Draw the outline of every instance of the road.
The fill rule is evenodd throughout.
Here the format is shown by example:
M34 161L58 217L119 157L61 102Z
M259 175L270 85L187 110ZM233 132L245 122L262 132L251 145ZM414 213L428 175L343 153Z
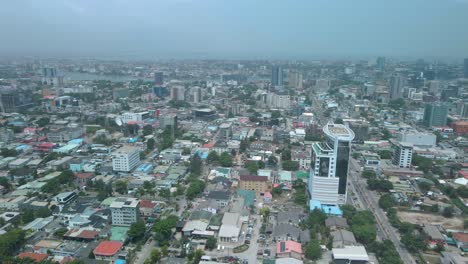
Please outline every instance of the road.
M361 167L355 159L351 159L349 173L351 177L349 177L350 188L358 196L358 201L362 204L364 208L367 208L373 212L376 219L378 231L377 232L381 239L388 239L392 241L403 262L407 264L414 264L416 263L413 257L404 247L400 242L400 239L396 229L392 227L384 211L379 207L378 203L379 195L374 191L367 190L365 179L360 177Z

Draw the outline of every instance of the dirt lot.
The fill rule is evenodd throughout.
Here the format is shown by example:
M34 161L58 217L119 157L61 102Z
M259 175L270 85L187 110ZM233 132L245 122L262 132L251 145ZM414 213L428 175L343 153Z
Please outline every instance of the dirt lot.
M398 212L398 216L402 222L403 221L415 224L419 224L428 223L438 225L442 225L446 229L463 229L463 220L459 218L446 218L442 216L430 214L414 212Z

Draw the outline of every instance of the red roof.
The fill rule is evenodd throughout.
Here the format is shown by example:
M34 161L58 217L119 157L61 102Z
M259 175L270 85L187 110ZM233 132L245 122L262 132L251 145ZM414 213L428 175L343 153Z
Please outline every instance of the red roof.
M146 200L142 200L139 202L139 206L142 208L154 208L155 206L156 205L152 202L154 201Z
M42 142L44 143L40 143L35 146L40 147L51 148L55 146L55 145L54 143L46 142Z
M453 238L458 242L468 243L468 233L453 233Z
M290 241L285 241L277 242L276 245L276 253L278 254L295 252L301 254L302 254L302 247L300 243L293 241L288 240Z
M22 259L26 258L30 258L30 259L34 260L35 263L40 262L46 259L47 259L48 255L47 254L35 253L27 252L23 252L18 255L18 258Z
M268 179L268 177L252 175L241 175L240 178L241 181L262 181L266 182Z
M75 173L75 177L79 178L80 179L88 179L93 177L95 175L92 173Z
M94 239L97 237L98 233L97 231L89 230L83 230L75 229L71 229L63 236L66 237L71 238L90 239Z
M459 175L465 177L463 178L468 179L468 171L460 170L458 172Z
M468 167L468 163L460 163L461 166L465 168L467 168Z
M213 143L209 143L202 145L202 148L213 148L215 144Z
M112 256L118 253L118 251L122 248L123 244L123 242L115 241L103 241L95 248L93 252L95 255L104 256Z

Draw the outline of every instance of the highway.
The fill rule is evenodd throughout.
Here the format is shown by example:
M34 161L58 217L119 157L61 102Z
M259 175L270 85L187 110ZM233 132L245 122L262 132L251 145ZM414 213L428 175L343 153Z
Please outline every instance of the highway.
M396 229L392 227L384 211L379 207L378 203L379 195L374 191L368 190L366 186L367 184L365 179L361 178L360 174L361 172L361 167L355 159L350 159L349 177L350 189L356 194L358 201L362 204L363 208L367 208L373 212L376 219L377 227L377 233L381 240L388 239L392 241L403 262L406 264L416 264L416 263L413 257L404 247L400 242L400 239Z

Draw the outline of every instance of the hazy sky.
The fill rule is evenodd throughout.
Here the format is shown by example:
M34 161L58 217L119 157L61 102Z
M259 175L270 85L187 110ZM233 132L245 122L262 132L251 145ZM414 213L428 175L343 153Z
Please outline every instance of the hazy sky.
M468 57L468 0L171 0L6 0L0 2L0 55L79 56L134 56L156 58L303 58L353 56L380 56L443 57L461 58Z

